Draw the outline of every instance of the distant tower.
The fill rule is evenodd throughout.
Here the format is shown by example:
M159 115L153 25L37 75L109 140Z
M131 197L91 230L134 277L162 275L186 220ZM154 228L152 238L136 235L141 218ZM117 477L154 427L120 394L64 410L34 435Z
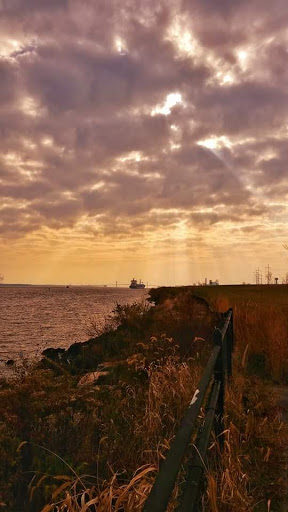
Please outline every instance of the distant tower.
M274 281L277 286L278 282L278 277L275 277L274 280Z
M262 273L260 269L259 270L259 266L254 273L255 279L256 286L257 285L262 284Z
M269 285L270 285L272 281L272 273L270 265L268 263L268 265L265 269L265 274L268 286Z

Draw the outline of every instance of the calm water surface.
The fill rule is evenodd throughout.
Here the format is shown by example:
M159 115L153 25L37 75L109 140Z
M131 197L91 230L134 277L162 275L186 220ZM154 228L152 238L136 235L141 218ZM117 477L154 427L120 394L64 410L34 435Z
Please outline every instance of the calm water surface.
M99 325L103 325L105 318L110 314L117 303L124 304L138 302L147 297L147 290L132 290L128 288L64 287L7 287L0 287L0 370L4 371L6 361L10 358L16 360L23 358L32 359L40 355L45 348L52 347L61 347L66 348L75 342L84 341L89 338L87 331L92 319L96 318Z

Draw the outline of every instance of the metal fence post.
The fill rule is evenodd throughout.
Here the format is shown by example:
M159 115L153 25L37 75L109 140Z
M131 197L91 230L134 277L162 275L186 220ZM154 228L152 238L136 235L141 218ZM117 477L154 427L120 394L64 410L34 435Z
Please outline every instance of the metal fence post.
M220 450L223 451L224 445L224 438L222 434L224 429L224 412L225 390L225 372L223 352L223 335L220 329L216 328L214 332L214 344L220 346L221 348L216 362L214 374L215 381L220 382L220 387L218 399L216 408L215 425L215 432L216 436L219 441Z

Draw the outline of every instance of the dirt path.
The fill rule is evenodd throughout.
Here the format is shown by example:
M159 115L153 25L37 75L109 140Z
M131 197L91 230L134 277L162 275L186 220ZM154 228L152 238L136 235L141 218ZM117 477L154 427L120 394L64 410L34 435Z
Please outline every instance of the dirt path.
M275 397L277 407L279 407L279 412L282 421L288 424L288 386L275 386L274 385L272 389ZM277 512L288 512L288 440L285 452L285 466L283 478L286 483L285 487L286 493L286 499L282 502L280 507ZM274 512L272 508L271 512Z

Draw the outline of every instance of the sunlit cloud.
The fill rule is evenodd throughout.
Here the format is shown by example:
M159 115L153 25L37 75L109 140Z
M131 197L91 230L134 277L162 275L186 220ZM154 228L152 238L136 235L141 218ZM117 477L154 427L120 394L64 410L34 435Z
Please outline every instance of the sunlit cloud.
M198 141L197 144L206 148L211 149L215 149L225 147L231 148L232 144L228 137L223 135L221 136L214 136L210 138L203 140Z
M203 47L192 30L191 25L187 27L187 19L184 17L179 15L174 17L172 22L168 28L166 38L174 44L180 56L192 58L195 63L200 65L204 64L212 70L213 72L208 83L212 83L216 82L223 86L227 86L237 82L237 77L233 69L211 49L203 48Z
M105 183L104 181L100 181L96 183L95 183L90 187L92 191L93 190L99 190L104 188L105 187Z
M161 114L167 116L171 114L171 110L178 104L182 104L183 103L182 99L182 95L180 93L176 92L177 93L171 93L167 95L165 102L161 105L157 105L152 111L152 115Z
M118 161L123 162L127 162L132 161L139 162L144 158L145 158L141 152L133 151L125 155L118 158L117 159Z
M52 146L53 144L53 139L49 137L44 137L43 139L42 137L41 143L45 146Z
M15 39L5 38L7 37L4 37L0 38L0 56L3 57L9 57L12 53L21 48L22 44L21 42Z
M20 104L20 108L25 115L33 117L40 115L40 109L38 104L36 100L32 97L26 96L21 100Z
M237 53L238 60L242 69L245 71L247 69L248 65L248 51L246 50L238 50Z
M119 37L116 37L114 42L116 51L121 55L125 55L127 52L127 48L125 43L123 39Z
M190 27L187 26L187 19L179 14L172 17L171 23L167 29L165 38L170 41L172 41L180 55L181 56L193 57L197 59L201 57L203 50L200 44L199 44Z
M226 86L224 85L230 85L236 82L237 80L235 76L231 73L228 72L228 73L220 71L217 71L215 76L220 85Z

